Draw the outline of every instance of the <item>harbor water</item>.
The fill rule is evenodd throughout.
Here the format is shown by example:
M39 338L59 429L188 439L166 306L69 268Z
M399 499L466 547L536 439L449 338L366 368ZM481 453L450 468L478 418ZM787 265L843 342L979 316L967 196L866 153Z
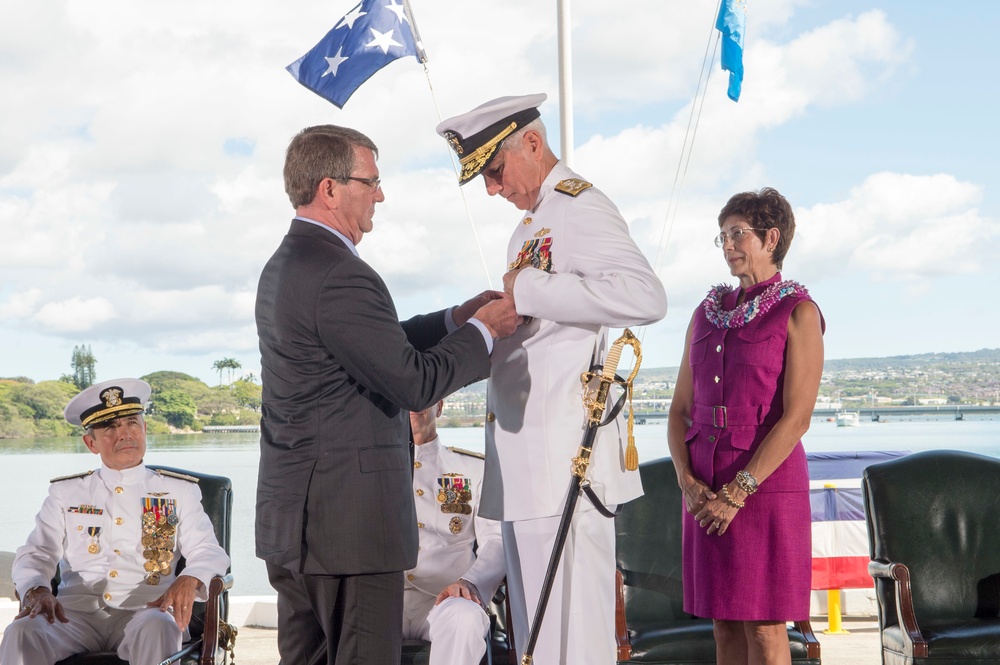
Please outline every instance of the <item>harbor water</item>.
M262 562L255 558L253 529L259 453L257 433L160 435L149 437L146 462L184 468L231 477L234 488L232 552L235 595L272 595ZM824 418L816 418L803 440L807 452L898 451L914 452L933 449L961 450L1000 458L1000 416L968 417L959 422L950 416L893 417L878 423L862 420L858 427L839 427ZM33 527L34 517L47 493L50 479L91 469L99 465L98 458L87 450L79 438L0 440L0 457L4 478L0 486L0 551L13 551L22 544ZM641 461L667 456L666 420L652 420L635 428L636 443ZM439 431L443 444L479 451L484 449L482 428L446 428Z

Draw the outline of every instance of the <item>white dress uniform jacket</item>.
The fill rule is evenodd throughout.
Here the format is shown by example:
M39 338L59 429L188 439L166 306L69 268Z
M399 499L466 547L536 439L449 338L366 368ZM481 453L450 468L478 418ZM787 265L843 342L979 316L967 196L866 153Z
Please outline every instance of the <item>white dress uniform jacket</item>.
M438 438L414 448L414 467L413 480L420 547L416 567L406 572L406 587L434 596L450 584L461 578L473 583L482 595L482 600L488 604L505 574L504 557L499 523L478 515L483 477L483 460L477 456L445 447ZM437 499L444 485L457 478L472 485L471 514L442 512L443 502ZM478 553L472 552L478 540ZM403 600L411 596L408 591Z
M629 234L627 223L607 196L591 186L573 196L556 190L561 181L580 178L560 161L544 180L535 209L526 213L512 235L507 252L508 262L514 263L525 246L543 262L541 268L525 268L515 280L514 296L518 312L533 319L510 336L496 341L491 359L492 369L488 384L486 439L486 475L481 509L484 516L498 520L513 521L560 515L570 480L572 458L576 455L586 427L581 376L595 360L603 362L607 344L607 328L643 325L660 320L667 310L663 285ZM624 423L622 419L599 429L588 474L597 496L607 505L623 503L643 494L638 473L625 471Z
M22 596L32 587L50 585L58 564L62 575L57 598L66 609L89 611L102 607L137 610L161 596L177 577L174 567L182 555L187 562L182 574L196 577L204 586L198 593L198 600L206 600L209 581L215 575L225 573L231 563L229 557L217 541L211 521L203 509L198 483L156 473L140 465L120 471L103 467L86 475L53 482L26 543L17 550L12 572L15 585ZM143 505L146 499L169 500L178 519L170 573L161 574L157 585L147 584L142 529Z

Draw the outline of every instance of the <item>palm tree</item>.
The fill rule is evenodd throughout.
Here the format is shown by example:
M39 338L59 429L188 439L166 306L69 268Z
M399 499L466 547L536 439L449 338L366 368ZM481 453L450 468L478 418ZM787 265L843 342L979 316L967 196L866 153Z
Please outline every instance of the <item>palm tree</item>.
M224 359L215 361L212 366L214 370L218 371L219 375L219 384L221 388L222 382L222 373L224 369L229 365L225 364L228 359Z
M235 370L239 370L242 366L240 362L233 358L226 358L227 364L226 366L229 372L229 384L231 384L233 380L233 374Z

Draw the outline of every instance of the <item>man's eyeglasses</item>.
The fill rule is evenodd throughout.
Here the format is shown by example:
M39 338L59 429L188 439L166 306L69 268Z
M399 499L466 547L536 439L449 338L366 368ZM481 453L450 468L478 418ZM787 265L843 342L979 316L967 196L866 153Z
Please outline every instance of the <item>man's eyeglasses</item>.
M727 239L733 240L734 245L738 243L750 234L756 231L764 231L764 229L759 229L747 228L736 228L728 233L724 231L714 238L714 243L716 247L722 248L725 244Z
M343 179L347 180L351 180L363 183L369 186L374 190L377 190L380 186L381 181L379 177L373 178L363 178L357 177L349 176Z

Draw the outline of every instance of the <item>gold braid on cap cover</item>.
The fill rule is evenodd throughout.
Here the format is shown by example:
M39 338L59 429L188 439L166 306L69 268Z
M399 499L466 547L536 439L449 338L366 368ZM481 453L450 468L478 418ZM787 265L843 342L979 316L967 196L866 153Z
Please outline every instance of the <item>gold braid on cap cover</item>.
M516 122L512 122L505 127L494 137L471 153L460 158L460 163L462 167L461 179L464 181L478 174L483 167L497 149L500 142L501 142L519 127Z

